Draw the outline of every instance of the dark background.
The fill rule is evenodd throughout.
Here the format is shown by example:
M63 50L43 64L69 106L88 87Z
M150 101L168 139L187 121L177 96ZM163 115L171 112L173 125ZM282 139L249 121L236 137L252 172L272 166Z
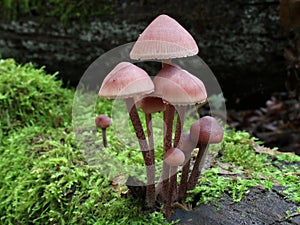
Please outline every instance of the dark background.
M200 50L198 55L207 63L217 78L227 100L227 108L246 109L262 106L273 93L285 90L286 74L286 62L283 56L284 47L292 46L293 43L281 26L279 18L279 11L280 1L270 0L235 0L231 1L225 0L190 0L184 1L178 0L168 1L140 0L138 1L101 1L97 4L90 5L86 12L80 8L64 17L62 16L68 11L63 8L58 11L51 12L56 6L50 5L48 10L44 8L36 9L31 5L31 10L17 10L14 15L1 14L0 27L0 54L4 58L13 57L19 62L23 63L31 61L39 66L45 65L47 71L51 73L59 71L66 85L76 86L87 67L100 55L117 46L136 40L138 36L155 17L161 14L166 14L172 17L191 33L197 42Z

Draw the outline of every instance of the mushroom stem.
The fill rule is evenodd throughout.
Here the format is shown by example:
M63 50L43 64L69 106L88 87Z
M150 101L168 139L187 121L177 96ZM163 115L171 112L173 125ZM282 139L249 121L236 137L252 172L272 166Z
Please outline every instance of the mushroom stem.
M106 128L100 128L102 129L102 133L103 145L105 147L107 147L107 141L106 132Z
M146 122L148 138L150 153L150 154L152 161L152 165L155 165L155 161L154 146L153 128L152 125L152 115L149 113L145 113ZM154 170L155 172L155 168L154 166Z
M125 100L128 112L138 140L142 153L144 160L144 161L146 168L147 181L146 196L146 203L149 208L153 208L155 204L155 172L152 163L151 155L149 150L148 143L147 145L145 134L137 111L133 98L127 98Z
M188 178L188 174L190 167L191 158L191 154L189 153L185 153L186 159L183 165L181 177L179 188L178 195L178 201L179 201L183 200L186 196L187 186Z
M166 109L164 112L164 137L164 157L168 149L170 149L172 146L172 132L174 117L175 109L173 105L169 104L167 104ZM169 182L170 166L164 162L163 161L162 176L162 185L163 183L162 190L162 197L165 198L166 198L167 195L169 190Z
M186 108L186 106L181 105L179 106L178 107L178 113L176 127L175 135L174 140L174 147L178 147L177 146L179 143L183 127L185 114Z
M171 166L170 171L170 179L169 190L166 203L166 208L165 210L166 218L169 218L171 215L171 207L174 194L176 195L176 193L175 193L177 188L176 187L177 174L178 166Z
M199 150L195 160L194 166L190 175L189 179L187 183L187 187L186 191L191 190L195 188L200 174L200 164L204 154L209 146L209 144L204 144L200 143L199 146Z

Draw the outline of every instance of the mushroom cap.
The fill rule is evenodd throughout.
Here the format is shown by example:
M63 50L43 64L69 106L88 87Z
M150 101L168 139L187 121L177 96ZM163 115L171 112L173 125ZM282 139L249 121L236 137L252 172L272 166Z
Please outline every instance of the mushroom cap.
M152 94L153 96L160 97L167 102L174 105L192 105L205 102L207 98L207 94L206 89L202 81L195 76L177 66L171 65L165 65L158 73L154 78L153 81L156 90Z
M189 132L186 132L182 133L180 138L179 145L178 144L179 149L185 153L190 153L196 148L197 144L191 140L190 135L190 133Z
M210 116L206 116L201 118L192 124L190 128L190 136L191 140L199 144L201 143L203 144L218 143L222 141L223 139L223 135L224 133L222 128L215 118L214 118Z
M142 69L129 62L122 62L117 65L114 68L105 78L102 83L101 87L99 91L99 96L103 98L113 99L118 98L122 99L123 98L127 98L132 97L136 95L148 94L154 91L154 86L152 81L148 74Z
M164 158L164 160L168 165L173 166L178 166L183 164L185 159L185 155L184 154L179 148L171 148L165 153Z
M106 115L102 114L98 116L97 116L95 120L96 127L102 128L106 128L110 126L112 122L110 118Z
M165 111L166 107L166 106L162 99L158 97L148 96L146 96L136 102L137 107L142 109L145 113L149 114L159 112Z
M177 21L170 17L166 15L160 15L150 23L146 29L140 35L133 47L130 53L130 57L133 59L142 60L165 59L178 58L192 56L197 54L199 50L197 45L195 41L188 31L185 30Z

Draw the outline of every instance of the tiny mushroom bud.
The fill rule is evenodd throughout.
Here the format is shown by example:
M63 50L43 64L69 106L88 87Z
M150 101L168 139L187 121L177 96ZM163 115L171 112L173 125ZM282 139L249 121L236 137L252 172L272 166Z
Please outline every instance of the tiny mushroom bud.
M112 123L110 118L106 115L102 114L102 115L97 116L95 120L95 123L98 128L106 128L110 126L111 124Z
M98 116L97 116L95 120L95 123L97 128L101 128L102 129L102 133L103 143L104 147L107 147L106 129L106 128L110 126L112 122L111 123L111 119L106 115L102 114Z
M178 148L170 148L166 153L164 156L164 160L168 165L173 166L177 166L182 165L185 159L185 156L183 152Z

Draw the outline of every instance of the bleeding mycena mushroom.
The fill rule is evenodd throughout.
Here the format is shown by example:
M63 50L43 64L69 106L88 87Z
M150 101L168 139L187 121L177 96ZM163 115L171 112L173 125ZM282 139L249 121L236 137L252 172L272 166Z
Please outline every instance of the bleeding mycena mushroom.
M107 141L106 132L106 128L108 128L111 124L112 123L110 118L106 115L102 114L102 115L97 116L95 120L95 124L97 128L101 128L102 130L103 146L106 147L107 147Z
M177 166L182 165L185 159L185 155L184 154L179 148L170 148L166 153L164 156L164 160L168 165L173 166Z
M189 178L187 190L189 190L194 189L197 183L198 177L199 179L200 170L199 166L202 158L209 146L209 144L218 143L222 141L223 139L223 135L224 133L222 128L215 118L214 118L210 116L206 116L201 118L192 124L190 128L190 137L193 142L197 143L197 145L199 149L199 151L196 158L193 169Z
M130 57L133 59L142 60L151 60L155 59L162 60L192 56L196 55L198 52L198 46L193 38L177 21L170 17L166 15L160 15L148 25L146 29L142 33L134 45L130 53Z
M100 97L104 98L113 99L125 99L126 104L129 115L137 137L143 156L146 168L147 180L146 198L146 202L149 207L153 207L155 202L155 171L153 170L153 166L151 156L144 132L134 101L133 97L140 95L145 95L149 94L154 91L154 86L152 81L148 74L142 69L128 62L122 62L115 66L115 67L104 79L99 92Z
M164 157L164 163L171 167L172 168L177 168L178 166L183 164L185 159L185 154L178 148L171 148L165 152ZM171 189L169 193L168 193L166 205L166 217L169 218L171 214L171 208L172 200L174 196L177 197L177 193L175 193L171 190L173 189L171 186L171 185L175 185L171 182L170 183L170 188L168 189ZM176 181L175 183L176 186Z
M184 119L185 109L187 105L194 105L198 103L202 103L206 101L207 95L205 87L202 81L187 71L182 69L178 66L172 65L165 65L158 73L153 80L155 91L152 95L155 96L160 97L167 103L166 110L164 114L164 118L166 126L166 131L164 145L165 143L165 151L172 146L172 131L175 109L174 105L178 107L177 122L173 147L177 147L180 137L183 125ZM164 195L168 194L167 201L169 202L173 194L173 191L177 191L176 189L177 171L177 166L169 168L169 166L163 163L163 180L162 191ZM168 180L169 174L169 170L171 175L170 181ZM170 206L167 203L166 207Z

